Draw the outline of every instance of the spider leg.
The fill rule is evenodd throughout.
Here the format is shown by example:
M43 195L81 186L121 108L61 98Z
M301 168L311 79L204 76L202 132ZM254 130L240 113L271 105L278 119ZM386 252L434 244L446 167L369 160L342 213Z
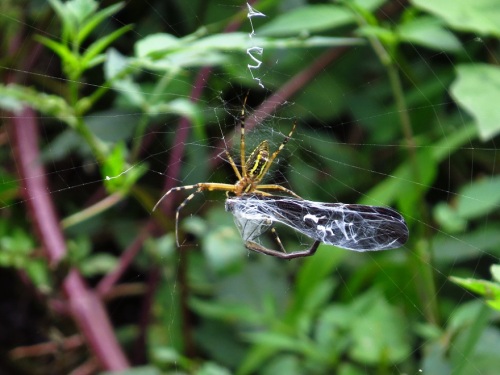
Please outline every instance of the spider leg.
M294 192L293 191L282 186L280 185L270 184L268 185L257 185L256 189L259 190L277 190L282 191L294 197L299 199L303 199Z
M266 248L261 245L251 241L245 241L245 247L250 250L268 255L274 256L281 259L291 259L300 257L304 257L312 255L315 253L321 241L315 241L308 250L298 251L288 253Z
M244 100L243 105L240 116L240 148L241 170L241 176L246 177L247 175L246 165L245 134L245 108L248 97L248 92ZM239 178L241 179L240 175Z
M198 193L206 190L211 191L215 190L226 191L234 191L235 188L234 185L219 183L198 183L198 184L176 187L172 188L165 193L155 205L152 211L154 211L164 199L166 197L173 192L186 190L197 189L196 191L192 193L178 206L176 210L175 221L175 231L176 243L178 247L180 247L178 239L178 224L179 220L180 212L193 197Z
M234 160L226 148L225 151L225 152L229 162L238 180L241 180L242 178L240 171L238 169Z
M155 211L156 209L159 205L167 196L173 192L178 191L194 189L199 187L199 184L194 184L196 185L189 185L178 187L176 187L172 188L165 193L157 202L153 208L152 211Z
M178 233L179 220L180 212L187 204L190 200L191 201L196 194L201 192L202 190L200 187L198 190L192 193L177 207L175 217L175 235L176 243L177 247L180 247Z
M291 130L287 136L284 139L278 148L271 156L269 159L267 164L263 171L259 174L263 177L268 171L273 162L291 138L296 128L297 123L295 122L294 122Z

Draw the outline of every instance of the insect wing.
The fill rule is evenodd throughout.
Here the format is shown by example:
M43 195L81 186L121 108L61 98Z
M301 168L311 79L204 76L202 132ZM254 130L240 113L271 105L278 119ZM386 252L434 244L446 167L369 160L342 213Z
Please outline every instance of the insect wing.
M383 207L359 205L335 204L327 204L323 209L316 213L317 223L314 217L305 216L303 221L308 222L308 228L313 230L316 235L312 237L325 243L356 251L372 251L392 249L401 247L408 240L408 229L401 215L392 209Z
M313 239L328 244L355 251L373 251L391 249L400 247L408 240L408 229L402 216L392 208L351 204L331 203L323 203L278 196L265 196L254 194L228 199L226 209L241 217L258 222L279 222Z
M241 236L244 241L253 241L268 230L272 226L272 221L268 219L264 218L253 218L236 211L237 212L233 212L233 216L235 224Z

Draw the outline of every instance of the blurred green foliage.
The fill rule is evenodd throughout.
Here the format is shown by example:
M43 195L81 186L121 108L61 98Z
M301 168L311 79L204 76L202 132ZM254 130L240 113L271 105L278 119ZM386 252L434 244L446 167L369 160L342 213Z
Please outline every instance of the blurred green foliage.
M498 265L492 267L493 283L480 278L500 256L498 156L500 69L488 61L497 61L500 21L497 1L412 0L409 4L379 0L344 0L337 3L277 0L253 3L267 17L253 20L256 34L251 40L246 6L239 1L152 2L146 10L143 2L100 4L92 0L50 1L46 4L28 2L26 22L39 32L35 38L58 58L49 63L50 73L36 66L31 85L0 85L0 108L17 113L25 104L37 109L45 133L42 158L68 240L68 264L75 266L94 284L114 269L149 220L157 220L165 236L149 236L119 285L125 288L137 282L155 292L145 333L146 364L120 374L192 373L197 374L381 374L404 373L445 374L496 374L500 366L498 313L464 289L483 295L491 307L499 309ZM151 214L151 209L162 192L162 174L180 166L174 187L202 182L234 182L231 169L217 165L220 137L239 140L232 132L248 88L253 107L320 59L325 50L341 47L347 51L303 86L276 115L248 135L279 143L296 118L300 125L279 163L286 185L307 199L396 206L410 226L410 240L404 248L378 254L349 252L322 245L313 257L286 262L246 251L229 214L223 211L223 194L208 193L191 201L181 216L181 249L176 249L173 231L175 215ZM10 155L2 151L0 239L0 267L17 269L24 280L34 284L48 306L59 283L44 259L25 214L25 198ZM139 330L138 304L126 310L109 308L117 322L117 335L132 357ZM264 48L263 67L257 71L269 91L261 90L246 67L252 62L246 52L253 44ZM1 5L5 17L0 26L8 36L21 32L10 18L21 19L19 4ZM175 151L181 115L190 121L181 159L167 165L170 155ZM199 101L190 100L200 67L213 68ZM284 230L285 248L302 247L304 239ZM58 326L57 318L44 323L70 335L73 328ZM1 58L5 70L18 71L17 61ZM240 21L242 31L225 33L225 26ZM158 285L146 282L155 271L162 277ZM169 196L174 208L184 196ZM35 375L36 357L28 367ZM29 59L29 49L20 57Z

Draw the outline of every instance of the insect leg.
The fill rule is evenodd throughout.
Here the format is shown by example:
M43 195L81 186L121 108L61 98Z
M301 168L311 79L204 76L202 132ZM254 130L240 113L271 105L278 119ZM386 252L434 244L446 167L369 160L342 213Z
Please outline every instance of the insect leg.
M278 148L271 156L266 166L262 172L261 173L262 177L263 176L267 173L273 162L288 142L291 138L296 128L297 123L295 122L294 122L291 130L287 136L284 139Z
M289 253L283 253L283 252L271 249L268 249L261 245L251 241L245 241L245 247L250 250L283 259L291 259L300 257L304 257L312 255L315 253L321 241L316 241L312 244L310 248L306 250Z
M274 184L271 184L267 185L257 185L256 189L259 190L278 190L286 193L294 197L302 200L303 199L294 192L292 190L288 189L283 186Z
M271 228L271 232L275 240L275 241L278 245L280 249L283 253L287 254L287 253L275 228Z

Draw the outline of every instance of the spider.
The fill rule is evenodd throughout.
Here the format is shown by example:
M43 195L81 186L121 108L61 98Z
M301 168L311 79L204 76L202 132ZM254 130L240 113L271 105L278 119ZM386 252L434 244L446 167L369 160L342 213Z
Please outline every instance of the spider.
M272 164L294 133L296 126L296 122L294 122L292 128L287 136L283 140L277 149L271 154L268 140L262 141L251 153L248 157L246 156L245 141L245 109L247 97L245 98L240 115L240 147L241 169L240 171L230 153L225 149L226 156L237 178L236 184L231 184L211 182L201 182L193 185L189 185L171 188L158 201L153 208L153 212L165 198L173 192L188 190L197 190L192 193L177 207L175 217L175 233L177 246L179 247L178 231L178 227L180 212L193 198L195 194L204 191L226 191L227 195L231 194L237 197L252 193L267 196L272 195L264 191L278 191L292 196L296 198L301 199L297 194L281 185L271 184L261 184L261 182L269 170ZM276 233L275 235L279 242L281 244ZM251 250L255 250L247 246Z

